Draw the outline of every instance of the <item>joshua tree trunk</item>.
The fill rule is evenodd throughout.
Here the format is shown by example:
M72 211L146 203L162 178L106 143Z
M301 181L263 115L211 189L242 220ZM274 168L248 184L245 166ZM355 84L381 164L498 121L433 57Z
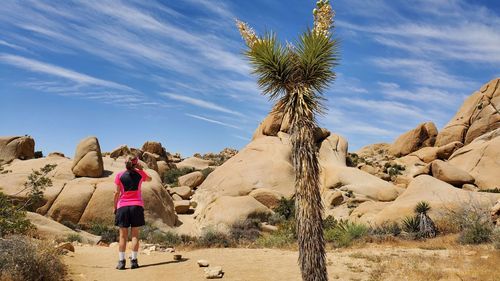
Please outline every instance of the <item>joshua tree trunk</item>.
M289 112L291 117L291 124L290 128L292 149L292 161L296 176L295 180L296 190L295 200L296 210L296 225L298 238L299 252L299 263L301 268L302 278L305 281L328 281L325 258L325 243L323 234L322 219L322 214L323 208L320 193L320 179L319 181L320 170L317 152L318 149L314 139L314 129L316 126L313 114L304 107L304 96L299 90L290 97L285 112Z
M431 238L436 236L436 228L434 223L430 217L425 213L420 213L419 215L418 213L419 221L419 233L422 237L427 238Z

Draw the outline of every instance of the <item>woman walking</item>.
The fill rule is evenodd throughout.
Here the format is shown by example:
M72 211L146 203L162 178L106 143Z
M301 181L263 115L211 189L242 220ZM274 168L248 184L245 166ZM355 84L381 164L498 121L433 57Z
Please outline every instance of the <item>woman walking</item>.
M116 188L114 200L115 225L119 227L119 261L116 268L120 270L124 270L126 265L125 257L125 253L128 236L128 229L131 228L132 243L131 270L139 267L137 259L139 244L138 238L139 236L139 227L145 225L143 202L142 198L141 189L142 182L151 180L151 178L143 169L137 157L128 157L126 161L126 170L117 174L115 180Z

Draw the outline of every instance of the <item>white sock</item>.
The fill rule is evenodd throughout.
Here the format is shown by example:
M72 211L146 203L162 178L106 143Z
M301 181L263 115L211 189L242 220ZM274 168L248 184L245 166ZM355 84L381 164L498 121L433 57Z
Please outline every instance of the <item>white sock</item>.
M125 260L125 252L119 252L119 259L120 261Z
M136 251L132 251L131 259L133 260L137 259L138 256L138 252Z

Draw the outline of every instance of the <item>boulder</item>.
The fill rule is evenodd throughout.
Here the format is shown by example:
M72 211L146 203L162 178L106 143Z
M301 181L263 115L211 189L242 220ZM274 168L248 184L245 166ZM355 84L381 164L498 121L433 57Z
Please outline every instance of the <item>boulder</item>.
M95 221L99 221L108 224L114 224L115 215L113 214L114 204L113 200L116 187L113 181L108 181L106 182L101 182L96 184L96 188L87 204L79 221L80 224L85 225L89 225Z
M180 201L184 200L182 197L177 194L175 194L175 193L171 195L174 202L175 201Z
M235 197L231 196L222 196L217 199L206 207L202 211L196 218L201 225L201 227L212 226L221 231L228 231L231 226L238 222L243 221L251 215L259 213L272 214L272 211L252 197L250 196L239 196Z
M156 155L149 152L143 152L142 157L143 160L149 168L158 172L159 170L156 158Z
M178 178L178 182L180 186L188 186L192 188L196 188L197 187L204 181L205 177L203 173L199 171L196 171L185 175Z
M82 140L78 145L76 149L75 156L73 162L72 170L75 176L84 177L92 177L96 178L102 176L104 171L103 163L100 146L97 137L89 137Z
M468 173L448 163L441 160L436 160L431 163L431 170L432 176L438 179L455 186L460 187L465 184L470 184L474 183L474 178Z
M90 200L94 192L96 184L84 178L78 178L66 184L61 192L52 205L47 214L48 216L57 221L61 222L68 221L74 223L78 223Z
M463 147L463 143L456 141L455 142L451 142L445 145L439 147L436 153L437 159L446 160L458 149L462 147Z
M27 211L26 216L35 227L36 229L36 235L40 238L47 240L62 240L66 239L70 235L80 235L82 238L82 242L95 245L101 240L100 236L96 236L91 234L84 231L79 231L77 232L51 219L36 213L28 212Z
M165 149L160 142L148 141L143 144L142 149L143 152L147 152L158 155L163 159L166 159L167 155L167 153Z
M343 203L344 201L344 199L341 191L326 190L322 196L324 202L324 206L327 208L332 208L337 206Z
M496 78L481 87L480 90L475 92L466 99L458 111L454 116L437 136L436 145L441 146L456 141L463 143L466 145L470 143L476 138L495 129L500 128L500 114L497 113L500 106L500 78Z
M437 159L438 157L437 155L440 148L438 147L424 147L422 148L409 154L409 156L414 156L418 157L421 161L425 163L429 163Z
M61 157L65 158L65 157L64 153L60 152L52 152L48 154L47 157Z
M435 142L437 134L437 129L433 122L427 122L419 125L415 128L399 136L389 149L389 153L397 157L403 156L407 155L424 147L433 146Z
M197 263L199 267L207 267L209 266L209 262L206 260L201 259L203 260L198 260Z
M479 188L473 184L464 184L463 186L462 184L462 188L463 190L474 191L479 191Z
M175 168L175 165L171 164L172 163L168 163L165 161L157 161L158 171L159 174L161 179L163 180L166 174L170 169Z
M288 129L288 125L283 124L284 116L283 114L278 112L272 111L267 116L259 125L255 131L253 135L252 140L256 139L263 136L277 136L278 132L282 131L287 133Z
M189 212L190 206L190 201L188 200L181 200L179 201L174 201L174 208L177 214L185 214Z
M190 197L193 193L192 189L188 186L181 186L173 188L173 192L178 195L184 199L189 199Z
M273 209L277 207L283 195L276 191L270 189L262 188L258 188L249 193L249 197L250 196L254 198L262 204L270 209Z
M206 279L218 279L223 277L224 273L221 266L215 266L213 267L209 267L204 269Z
M488 189L493 189L499 187L500 179L498 172L500 169L500 128L499 128L475 139L473 142L455 151L450 157L448 163L467 172L475 179L475 185L483 190Z
M500 226L500 198L492 208L491 207L490 213L492 220L497 226Z
M453 186L428 175L420 175L413 180L408 186L406 190L395 200L386 205L381 211L374 215L370 216L370 220L363 220L373 224L380 224L387 221L399 221L406 216L413 215L416 204L421 201L427 201L431 207L429 214L431 218L436 219L448 214L450 211L457 210L466 206L473 204L479 207L491 208L496 201L500 198L500 194L468 191L456 188Z
M63 243L59 243L56 247L58 250L62 251L75 252L75 249L72 243L70 242L61 242Z
M185 168L197 170L203 170L209 167L212 163L211 161L202 159L195 157L190 157L178 163L176 163L176 167L179 169L185 169Z
M111 152L109 156L115 159L119 157L125 157L131 155L132 155L132 153L127 145L121 145L120 147L116 148Z
M34 139L29 136L14 136L10 137L8 136L6 137L0 137L0 162L4 162L7 163L15 159L19 159L23 160L32 159L35 157L35 143Z

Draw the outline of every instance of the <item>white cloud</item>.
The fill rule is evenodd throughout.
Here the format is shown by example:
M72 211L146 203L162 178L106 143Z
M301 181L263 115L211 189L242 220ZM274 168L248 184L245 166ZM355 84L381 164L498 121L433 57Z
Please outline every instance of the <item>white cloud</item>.
M221 125L223 126L232 128L241 130L241 128L237 126L227 123L219 121L201 116L193 114L190 114L186 113L185 115L193 118L211 123Z
M0 53L0 61L23 69L35 72L46 74L63 78L67 79L80 84L108 87L121 90L134 91L133 89L125 85L121 84L115 82L97 78L71 70L54 65L23 57L19 56Z
M192 105L203 108L213 110L230 114L238 116L243 116L242 114L238 112L224 107L211 102L200 99L198 99L181 95L168 93L161 93L160 95L164 96L171 99Z

